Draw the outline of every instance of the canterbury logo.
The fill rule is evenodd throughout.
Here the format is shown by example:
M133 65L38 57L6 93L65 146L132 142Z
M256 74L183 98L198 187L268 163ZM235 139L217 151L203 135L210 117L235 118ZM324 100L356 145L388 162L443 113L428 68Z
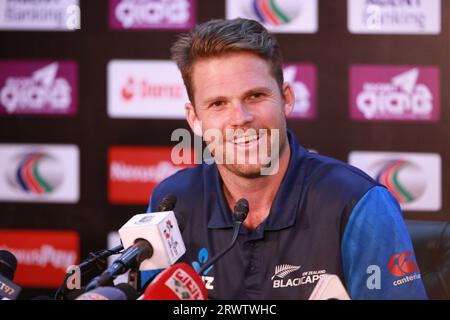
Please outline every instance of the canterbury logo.
M283 278L287 276L289 274L300 269L301 267L302 266L297 266L286 264L282 264L284 265L279 265L275 267L275 272L271 279L272 280L276 277Z

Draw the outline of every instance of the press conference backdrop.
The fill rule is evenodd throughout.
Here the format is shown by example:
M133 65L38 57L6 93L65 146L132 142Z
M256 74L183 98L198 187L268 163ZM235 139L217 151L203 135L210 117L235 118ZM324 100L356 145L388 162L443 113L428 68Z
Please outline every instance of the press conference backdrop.
M172 132L178 128L189 128L183 118L186 95L179 73L170 58L169 48L179 32L187 30L197 23L217 18L249 17L263 22L278 37L284 56L284 76L294 86L297 98L295 110L287 123L303 145L320 153L346 161L362 169L387 186L400 202L408 219L445 220L450 219L450 120L449 116L450 30L450 2L435 0L283 0L270 1L242 0L213 1L203 0L74 0L36 1L0 0L0 247L12 251L20 261L15 281L27 288L55 288L60 284L67 266L76 263L90 252L106 247L108 238L115 240L114 232L131 216L145 211L153 187L161 180L183 167L171 162Z

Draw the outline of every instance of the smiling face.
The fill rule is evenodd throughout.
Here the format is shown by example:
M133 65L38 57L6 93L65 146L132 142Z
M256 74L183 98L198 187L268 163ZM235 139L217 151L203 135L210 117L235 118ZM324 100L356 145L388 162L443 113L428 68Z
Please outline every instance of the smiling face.
M271 137L279 139L278 150L280 158L287 150L286 121L285 117L292 110L295 99L292 88L289 84L284 84L282 90L270 72L270 65L263 59L253 53L245 52L233 52L216 57L204 58L196 61L193 66L192 78L195 107L191 104L186 104L186 113L188 122L195 134L202 136L217 159L217 150L224 150L226 160L232 158L230 150L238 157L245 154L247 161L242 163L235 161L224 161L223 167L231 173L244 177L251 177L260 176L261 169L269 164L261 163L260 159L255 163L249 160L248 155L261 149L266 144L269 156L276 154L271 149ZM207 138L208 132L212 129L220 131L222 138L214 143L215 154L211 149L212 143ZM274 130L278 128L279 132L278 138ZM201 127L196 125L197 120L201 122Z

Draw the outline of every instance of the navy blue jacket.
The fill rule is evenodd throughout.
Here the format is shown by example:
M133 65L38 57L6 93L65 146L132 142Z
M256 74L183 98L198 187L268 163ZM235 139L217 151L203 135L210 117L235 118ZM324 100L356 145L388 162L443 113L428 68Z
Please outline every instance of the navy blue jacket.
M266 219L254 230L242 228L236 246L211 268L204 278L210 299L307 299L323 274L337 274L353 299L425 299L426 296L414 256L412 245L403 221L399 205L389 192L360 170L345 163L307 151L298 144L293 134L288 131L291 154L288 168ZM159 201L170 192L177 196L176 212L184 216L186 222L183 237L188 252L179 260L189 263L197 270L210 258L229 244L232 236L233 216L224 196L221 177L215 165L202 165L180 171L160 183L153 193L148 211L156 211Z

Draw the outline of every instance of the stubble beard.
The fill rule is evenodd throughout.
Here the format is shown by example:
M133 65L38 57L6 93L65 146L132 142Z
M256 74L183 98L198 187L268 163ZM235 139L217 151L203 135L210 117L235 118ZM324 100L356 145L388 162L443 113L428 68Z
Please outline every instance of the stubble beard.
M285 150L287 143L287 139L286 130L280 129L281 133L279 136L279 143L274 145L278 146L278 152L272 152L273 146L271 142L272 138L272 134L270 130L267 130L271 133L267 135L266 139L268 140L267 145L268 156L270 160L265 163L260 163L259 158L258 159L258 163L254 164L247 163L241 164L233 162L228 164L225 160L223 164L218 164L219 167L221 167L231 174L244 178L249 179L255 179L263 177L268 174L261 174L265 169L273 167L275 162L279 162L281 156ZM272 173L276 175L276 172Z

